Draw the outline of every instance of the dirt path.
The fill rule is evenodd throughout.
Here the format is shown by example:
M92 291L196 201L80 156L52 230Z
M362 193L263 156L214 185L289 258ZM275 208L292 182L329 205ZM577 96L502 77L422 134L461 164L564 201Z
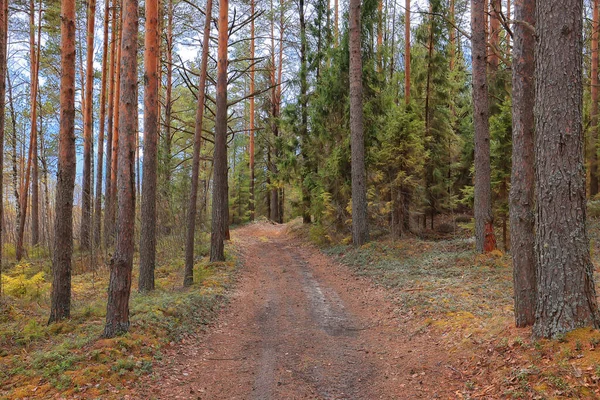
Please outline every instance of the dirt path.
M141 398L174 399L374 399L457 398L455 392L464 385L450 367L448 356L434 339L425 335L414 335L414 327L404 326L395 316L393 305L386 298L386 291L373 286L369 280L355 277L344 267L334 262L315 248L287 235L285 226L265 224L252 224L234 232L234 240L240 252L244 265L237 288L215 326L197 340L177 344L164 354L165 363L157 367L142 389Z

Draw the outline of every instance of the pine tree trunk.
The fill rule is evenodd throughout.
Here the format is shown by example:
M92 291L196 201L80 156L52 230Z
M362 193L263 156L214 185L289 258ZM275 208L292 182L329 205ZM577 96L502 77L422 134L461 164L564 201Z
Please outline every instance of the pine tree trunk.
M83 139L84 143L83 160L82 201L82 211L80 231L80 248L87 251L90 247L91 234L91 212L92 200L91 195L92 167L91 163L92 159L93 121L93 95L94 73L93 60L94 62L94 34L95 22L96 0L88 0L87 31L87 50L86 67L85 96L86 100L84 110L84 126Z
M410 38L411 34L410 23L410 10L411 4L410 0L406 0L405 9L405 78L404 76L405 84L405 91L404 96L405 104L408 108L410 101L411 75L411 71L410 67L411 61L411 49Z
M269 219L274 222L278 221L279 212L278 208L279 204L278 197L278 191L276 185L277 166L276 168L277 157L278 127L277 118L277 109L278 105L277 94L278 90L277 86L276 63L276 51L274 33L274 15L273 0L270 0L271 16L270 15L271 34L271 68L270 73L272 90L271 88L271 120L272 142L269 147L269 152L271 152L271 161L268 165L271 182L272 185L270 189L270 212Z
M485 0L472 0L471 14L473 73L473 93L475 140L475 186L474 203L476 246L477 251L482 253L491 251L496 248L496 242L493 230L493 220L491 194L490 138L489 131L489 107L487 77L487 53L485 24L481 22L485 20Z
M596 328L600 327L593 276L594 269L590 259L589 244L586 227L585 170L583 156L582 110L583 94L582 80L583 12L581 0L547 0L537 4L536 15L536 31L537 37L535 71L536 80L535 103L535 140L536 180L535 191L537 204L535 245L537 260L537 310L533 332L536 337L552 337L579 327L588 326Z
M172 113L172 71L173 35L173 0L169 0L168 7L166 45L166 53L167 61L166 70L165 107L165 127L163 141L164 165L165 182L164 187L165 193L164 193L166 201L170 198L169 191L169 187L171 180L172 135L171 131Z
M308 82L307 75L308 71L307 58L307 41L304 0L299 0L299 7L300 33L300 68L299 72L300 86L300 100L301 116L300 137L302 141L302 155L304 162L301 172L302 202L302 211L303 223L307 224L311 224L311 216L310 212L311 204L310 189L308 185L308 175L311 169L311 164L308 153L309 144L308 129L308 100L307 96L308 88Z
M76 168L75 137L74 127L75 116L75 0L61 0L61 72L60 95L60 109L59 154L56 190L54 234L54 248L52 264L53 277L51 297L51 309L49 323L70 317L71 283L71 260L73 248L73 198Z
M255 90L255 59L255 22L254 18L255 14L255 0L250 0L250 14L252 19L250 29L250 60L251 64L250 69L250 88L249 111L249 122L250 126L249 139L249 158L250 180L250 197L249 202L250 220L254 222L255 214L255 98L254 94Z
M593 4L593 16L591 42L591 96L590 119L590 126L591 130L590 141L590 196L595 196L598 192L599 187L598 164L598 90L599 78L598 80L599 64L599 0L592 0Z
M0 35L0 176L4 177L4 142L5 126L6 94L7 60L8 25L8 0L0 0L0 26L2 29ZM2 283L1 285L2 271L3 244L4 238L4 224L1 222L4 221L4 185L3 178L0 182L0 296L2 293Z
M108 70L108 59L109 37L108 32L110 16L109 0L105 0L104 31L103 55L102 60L102 74L100 102L100 113L98 141L97 164L97 172L95 196L93 236L93 245L97 247L101 244L102 202L102 185L104 149L104 143L106 112L106 96L108 81L107 82Z
M228 223L228 219L227 156L227 76L228 50L228 0L221 0L219 4L218 37L217 93L216 98L215 137L213 161L214 174L213 179L213 194L211 239L210 260L213 262L225 260L224 253L224 245L225 233L223 227Z
M106 146L105 186L104 229L104 235L103 239L104 247L107 248L112 244L112 228L110 216L112 213L111 175L112 177L112 149L114 122L114 114L115 108L114 104L115 96L116 77L118 68L117 49L118 35L117 35L119 20L118 14L116 8L118 0L112 0L112 16L110 54L110 74L108 88L107 133Z
M489 58L490 72L491 78L494 78L498 69L499 63L498 51L500 50L500 18L498 13L501 9L501 0L490 0L490 32L489 36L490 48L490 54Z
M536 286L535 265L534 234L534 119L533 109L535 100L534 72L535 68L534 52L535 48L535 34L523 24L514 24L512 96L513 107L512 112L512 165L510 199L510 236L512 251L515 312L516 327L533 325L535 317ZM532 26L535 26L535 14L536 0L518 0L515 5L515 16L517 20L526 22Z
M122 30L120 82L121 86L119 104L120 111L119 118L120 138L118 164L118 204L117 233L115 253L111 261L106 320L103 336L108 338L127 332L129 328L129 300L131 288L132 270L134 247L135 201L135 171L134 167L135 139L137 132L137 51L138 29L138 0L123 0L123 26Z
M351 164L352 186L352 220L353 242L354 246L360 246L369 241L367 214L366 182L364 136L363 124L362 83L361 26L361 0L350 0L349 20L350 84L350 118L351 140Z
M198 188L200 159L200 154L202 142L202 130L205 105L206 78L207 74L210 33L210 26L212 15L212 0L208 0L206 6L206 16L204 29L202 54L201 63L201 72L198 93L198 101L196 114L193 157L191 190L188 213L185 259L184 286L190 286L193 282L194 248L197 207Z
M158 111L158 62L160 39L158 28L158 0L146 0L146 16L144 62L144 149L143 182L141 205L140 266L138 290L142 292L154 290L155 286L154 276L156 253L156 198L157 176L157 151L159 116Z

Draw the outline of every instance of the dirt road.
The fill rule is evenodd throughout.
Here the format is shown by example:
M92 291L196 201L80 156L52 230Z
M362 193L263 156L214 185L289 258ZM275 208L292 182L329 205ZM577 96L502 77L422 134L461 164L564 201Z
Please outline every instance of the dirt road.
M415 327L405 326L396 316L392 303L386 299L386 291L373 286L368 279L355 277L344 267L336 263L313 247L289 236L285 226L256 223L234 231L234 240L244 264L237 287L214 327L196 340L174 345L164 356L165 363L157 367L143 388L143 398L178 399L374 399L457 398L455 391L464 385L449 366L448 357L441 346L425 334L415 334Z

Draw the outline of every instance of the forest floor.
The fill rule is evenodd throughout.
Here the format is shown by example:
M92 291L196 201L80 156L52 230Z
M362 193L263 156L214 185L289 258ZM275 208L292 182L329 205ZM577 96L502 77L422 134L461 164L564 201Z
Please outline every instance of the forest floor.
M156 366L149 378L143 378L134 397L160 399L448 399L594 399L600 397L600 332L587 329L579 330L553 341L530 339L530 329L515 329L512 318L511 277L510 258L499 251L487 256L475 255L472 242L463 238L427 242L416 238L394 242L387 240L373 242L357 250L345 245L319 249L306 241L309 232L298 224L284 225L254 223L233 231L233 245L237 248L243 266L236 289L212 328L197 341L176 344L164 354L164 363Z

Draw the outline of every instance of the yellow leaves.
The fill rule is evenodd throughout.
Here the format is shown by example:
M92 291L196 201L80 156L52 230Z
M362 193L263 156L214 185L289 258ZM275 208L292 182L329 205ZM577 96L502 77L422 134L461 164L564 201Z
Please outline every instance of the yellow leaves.
M2 275L2 286L5 293L16 298L26 298L34 300L39 299L43 293L46 293L49 286L44 277L44 272L40 271L29 278L23 273L13 277L6 275Z

